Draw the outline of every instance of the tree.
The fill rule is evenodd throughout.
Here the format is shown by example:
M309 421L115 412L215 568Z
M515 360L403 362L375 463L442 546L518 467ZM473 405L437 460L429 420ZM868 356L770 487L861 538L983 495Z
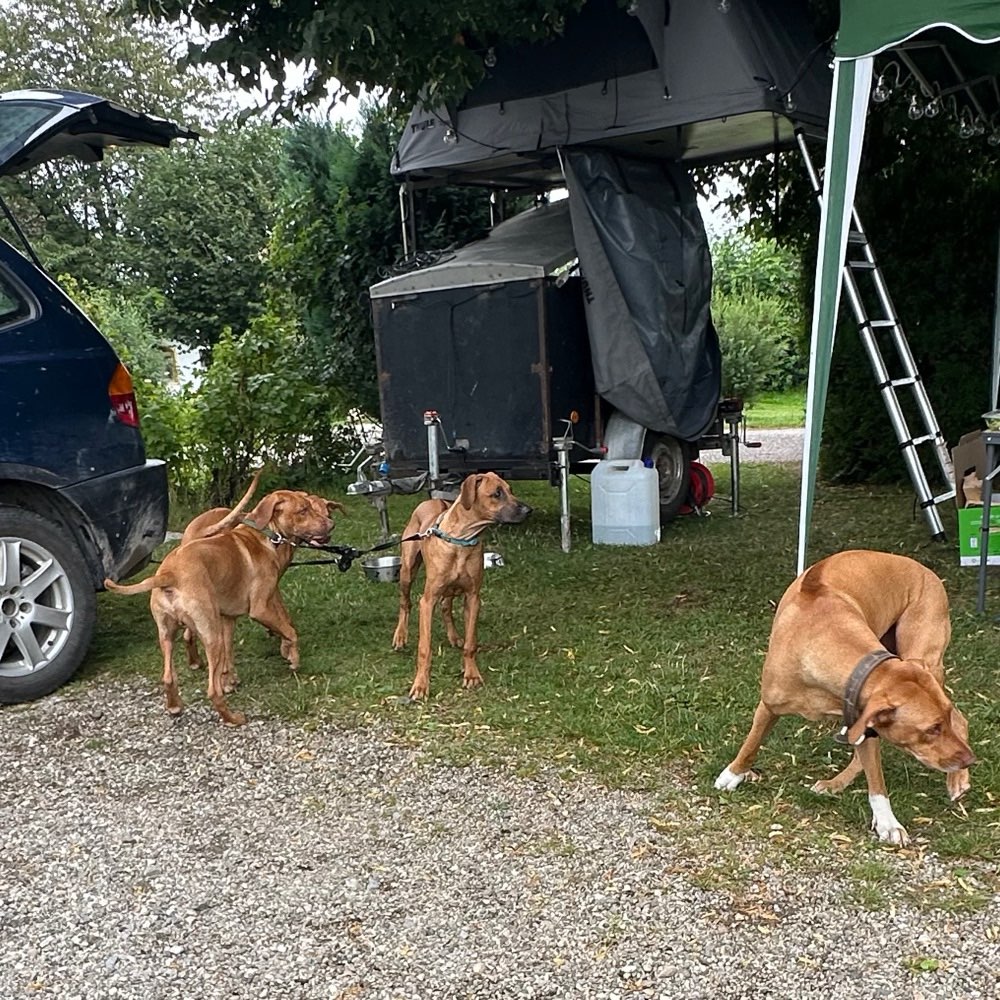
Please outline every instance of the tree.
M178 69L180 42L176 34L147 24L133 28L120 16L118 0L9 0L0 7L0 48L5 53L0 73L0 90L55 87L93 93L130 107L191 125L216 120L228 106L228 99L202 70ZM59 159L4 181L5 195L44 263L52 273L67 272L90 284L106 283L118 259L113 245L120 228L120 202L135 182L142 161L131 152L111 152L100 165Z
M271 0L131 0L138 15L182 23L208 40L194 41L188 53L194 64L223 66L246 90L262 87L266 75L276 82L271 98L278 102L286 97L286 70L288 63L306 65L310 69L300 90L291 96L304 104L322 99L331 85L357 96L363 90L387 90L398 107L409 107L424 93L431 102L456 96L482 77L485 50L501 41L536 40L560 31L566 14L581 7L586 0L506 0L502 3L469 4L463 0L412 0L406 4L387 0L319 0L306 4L276 3Z
M239 127L229 123L197 143L180 145L168 151L150 152L143 163L141 183L135 185L122 206L122 259L128 266L130 283L157 291L160 303L155 319L163 337L193 348L209 349L227 326L238 335L247 329L251 320L262 313L268 270L266 249L277 211L277 178L285 129L263 122L251 122Z
M388 168L399 137L400 120L391 110L372 104L362 107L362 134L356 137L342 127L305 120L288 134L280 216L272 239L270 258L275 269L275 286L287 299L281 310L301 317L316 380L339 397L343 411L353 406L377 414L379 401L372 326L367 291L402 254L396 187ZM481 233L488 223L488 204L481 192L442 192L426 192L421 205L425 245L440 247L466 241Z

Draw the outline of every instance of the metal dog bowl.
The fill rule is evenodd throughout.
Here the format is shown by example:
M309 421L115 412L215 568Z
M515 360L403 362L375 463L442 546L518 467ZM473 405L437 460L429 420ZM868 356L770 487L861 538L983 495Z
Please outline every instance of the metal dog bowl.
M366 577L371 580L378 582L395 582L399 580L401 561L400 556L379 556L365 559L362 564Z
M500 553L496 552L484 551L483 555L484 567L487 569L503 567L505 565L503 557Z

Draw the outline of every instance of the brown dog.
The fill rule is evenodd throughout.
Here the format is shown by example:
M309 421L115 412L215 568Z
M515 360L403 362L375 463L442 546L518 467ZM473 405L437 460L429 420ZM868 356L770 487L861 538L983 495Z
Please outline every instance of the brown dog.
M167 712L178 715L182 710L172 658L174 638L179 628L189 629L205 648L208 670L208 696L224 721L237 726L246 723L245 715L228 709L224 696L233 690L237 681L233 653L233 634L236 618L246 614L281 638L281 652L294 671L299 663L298 636L279 593L278 582L290 563L296 546L325 545L333 528L330 509L344 509L339 503L298 491L280 490L267 494L246 517L247 524L237 525L241 515L240 504L232 511L219 507L197 517L188 528L194 536L171 551L164 559L155 575L137 584L124 586L105 579L107 589L127 594L151 591L150 609L156 623L164 664L163 681Z
M760 746L780 716L794 714L813 720L843 716L845 741L854 747L855 758L836 776L813 785L815 792L840 792L863 770L866 774L873 827L881 840L904 846L909 838L891 811L881 766L880 751L882 739L908 752L929 768L946 772L949 796L955 801L970 788L967 768L975 761L967 741L968 725L944 691L943 656L951 635L948 600L941 580L925 567L908 557L875 551L849 550L830 556L805 571L789 586L778 605L762 674L761 698L749 733L735 759L717 777L715 788L732 791L746 778Z
M484 683L476 662L476 632L484 567L482 545L478 537L489 525L521 523L532 510L516 498L505 481L493 473L469 475L463 482L458 500L449 506L446 501L433 499L422 502L413 512L404 530L404 537L420 534L421 539L404 542L401 547L399 618L392 642L394 649L401 650L406 646L411 603L410 594L412 582L422 563L425 568L425 586L420 600L417 666L410 692L410 698L421 699L429 693L433 607L440 602L450 645L463 648L463 688L477 687ZM464 595L464 641L459 636L453 620L453 600L456 595Z

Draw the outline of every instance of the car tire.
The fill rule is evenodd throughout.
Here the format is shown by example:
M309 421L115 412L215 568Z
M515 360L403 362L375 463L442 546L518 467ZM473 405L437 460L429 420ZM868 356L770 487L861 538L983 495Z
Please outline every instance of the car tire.
M96 613L96 599L94 585L78 547L66 536L66 531L50 519L19 508L0 506L0 703L16 703L37 699L52 692L72 676L87 653L93 635Z
M669 435L648 431L645 436L642 455L643 459L651 460L658 476L660 523L666 525L675 518L687 499L690 485L689 469L693 450L690 443Z

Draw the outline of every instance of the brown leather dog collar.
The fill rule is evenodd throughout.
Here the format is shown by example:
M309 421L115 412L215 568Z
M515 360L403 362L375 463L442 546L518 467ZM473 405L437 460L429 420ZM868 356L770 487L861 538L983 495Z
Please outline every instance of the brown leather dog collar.
M860 715L858 700L863 685L875 668L888 659L897 659L897 655L882 649L864 655L854 668L848 680L843 697L843 726L833 739L847 745L847 733L856 722ZM875 730L869 727L863 735L862 740L866 738L875 738L879 735Z

